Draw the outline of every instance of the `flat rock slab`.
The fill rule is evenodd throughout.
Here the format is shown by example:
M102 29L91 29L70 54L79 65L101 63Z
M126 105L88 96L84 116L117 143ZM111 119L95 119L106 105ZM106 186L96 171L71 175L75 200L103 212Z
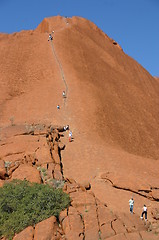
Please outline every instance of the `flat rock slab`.
M12 179L18 179L23 180L25 179L31 182L41 183L41 178L38 170L35 168L31 166L26 164L23 164L19 166L18 169L17 169L13 172L11 180Z

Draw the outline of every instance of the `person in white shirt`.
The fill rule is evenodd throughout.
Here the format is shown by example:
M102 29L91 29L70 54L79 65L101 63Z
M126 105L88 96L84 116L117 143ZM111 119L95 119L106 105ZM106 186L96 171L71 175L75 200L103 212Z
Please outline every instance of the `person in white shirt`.
M147 208L145 204L143 207L142 215L141 213L141 219L143 219L144 214L145 216L145 221L147 221Z
M51 34L49 34L49 37L48 42L49 40L52 41L53 39L53 38Z
M64 90L62 94L64 99L65 97L66 99L66 94Z
M134 200L132 197L129 201L130 211L131 214L133 214L133 210Z

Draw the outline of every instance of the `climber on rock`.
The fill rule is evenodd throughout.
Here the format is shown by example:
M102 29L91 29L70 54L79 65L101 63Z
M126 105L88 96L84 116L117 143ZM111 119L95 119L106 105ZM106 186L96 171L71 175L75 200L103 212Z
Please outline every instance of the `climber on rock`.
M133 214L133 210L134 200L132 197L129 201L130 211L131 214Z
M57 107L58 111L60 108L60 106L58 104Z
M49 37L48 41L51 40L52 42L53 38L51 34L50 35L49 33Z
M66 99L66 94L64 90L62 94L64 99L65 97Z
M142 215L141 213L141 218L143 221L143 217L145 214L145 221L147 221L147 208L145 204L143 207Z

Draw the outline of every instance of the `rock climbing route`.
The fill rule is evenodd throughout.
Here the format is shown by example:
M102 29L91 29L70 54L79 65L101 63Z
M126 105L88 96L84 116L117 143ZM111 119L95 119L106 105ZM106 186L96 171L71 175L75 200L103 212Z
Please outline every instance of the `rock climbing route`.
M61 75L63 81L65 86L65 91L63 91L65 94L64 99L65 101L68 96L68 87L67 82L66 82L64 73L62 65L56 53L53 42L53 39L50 39L52 49L53 53L54 56L58 66L59 66L59 68Z

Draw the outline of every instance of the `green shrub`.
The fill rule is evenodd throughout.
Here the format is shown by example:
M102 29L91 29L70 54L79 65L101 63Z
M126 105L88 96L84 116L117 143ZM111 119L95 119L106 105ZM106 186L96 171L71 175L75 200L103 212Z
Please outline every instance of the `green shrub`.
M70 202L69 196L60 189L54 189L48 185L44 185L35 183L31 183L27 181L13 180L12 182L4 184L3 188L0 188L0 236L4 236L8 238L8 239L12 239L15 233L18 233L27 227L35 224L43 220L48 218L53 215L58 218L60 212L69 206Z

